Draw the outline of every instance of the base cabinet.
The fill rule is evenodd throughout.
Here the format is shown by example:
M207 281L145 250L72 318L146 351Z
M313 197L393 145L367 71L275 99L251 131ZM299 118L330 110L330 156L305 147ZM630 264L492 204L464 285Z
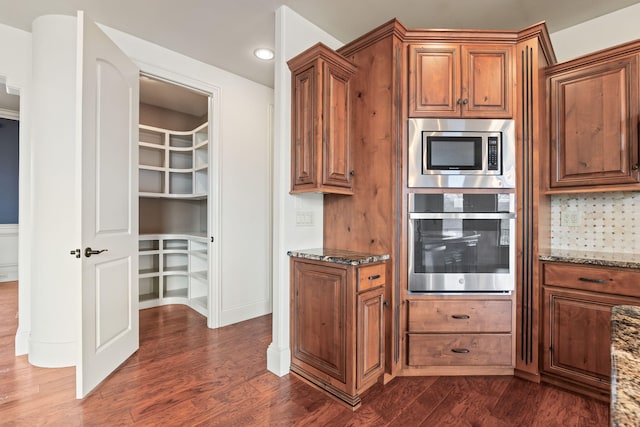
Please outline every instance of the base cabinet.
M316 386L328 392L354 408L360 405L361 393L377 382L384 372L384 315L385 263L360 266L347 265L296 258L291 258L291 371Z
M434 375L489 374L513 374L513 358L514 338L512 333L513 325L513 306L511 298L497 299L459 297L428 297L430 298L408 300L408 332L406 338L406 359L407 369L417 374Z
M604 400L608 399L611 385L611 308L616 305L640 305L640 291L636 288L640 280L640 272L628 270L602 267L592 267L553 263L543 263L543 380L577 391L584 392Z

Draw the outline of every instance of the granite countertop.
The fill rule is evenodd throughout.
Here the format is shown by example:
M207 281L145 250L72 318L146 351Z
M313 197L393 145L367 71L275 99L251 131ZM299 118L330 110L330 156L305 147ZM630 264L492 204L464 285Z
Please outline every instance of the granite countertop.
M552 249L540 254L539 259L543 261L551 261L581 264L596 265L608 267L616 267L640 269L640 255L627 253L605 252L597 252L570 250L562 250Z
M628 426L637 425L640 412L640 307L620 305L612 307L611 336L612 370L611 387L611 401L610 420L612 426Z
M287 252L287 255L294 257L320 261L351 265L359 265L383 261L389 259L389 255L385 254L379 255L336 249L316 248L311 249L293 250Z

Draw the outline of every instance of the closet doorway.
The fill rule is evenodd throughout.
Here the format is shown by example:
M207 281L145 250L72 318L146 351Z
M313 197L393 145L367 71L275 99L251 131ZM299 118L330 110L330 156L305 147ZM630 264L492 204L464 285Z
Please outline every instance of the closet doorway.
M216 130L212 118L213 95L209 93L147 74L140 74L139 145L139 309L171 304L185 304L206 317L208 327L218 327L218 315L216 234L217 152L214 135Z

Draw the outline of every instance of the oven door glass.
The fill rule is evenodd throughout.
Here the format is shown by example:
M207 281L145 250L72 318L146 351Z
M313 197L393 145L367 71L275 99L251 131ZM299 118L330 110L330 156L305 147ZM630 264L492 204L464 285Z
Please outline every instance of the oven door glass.
M510 267L510 219L452 218L413 220L414 228L414 254L414 273L509 273Z

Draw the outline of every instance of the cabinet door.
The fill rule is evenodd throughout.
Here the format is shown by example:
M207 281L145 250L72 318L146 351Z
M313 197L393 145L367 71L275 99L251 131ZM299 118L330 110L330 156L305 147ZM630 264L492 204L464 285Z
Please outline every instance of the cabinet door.
M314 100L315 74L315 67L310 67L293 75L292 132L292 184L293 188L315 186L315 162L314 149L315 145L314 136L315 105Z
M462 115L471 117L506 118L512 117L512 101L514 97L513 72L512 58L513 54L513 47L501 45L463 45L461 49L462 71Z
M324 81L322 98L323 96L322 164L322 182L323 186L329 186L351 188L350 171L349 121L349 76L344 75L336 68L325 62L323 75Z
M460 93L460 60L459 56L460 48L458 44L421 44L409 46L409 117L454 117L460 115L461 98Z
M375 382L383 372L384 368L384 315L383 308L384 288L380 288L365 292L358 295L357 302L357 379L356 389L359 389L368 383Z
M638 55L633 55L564 72L550 77L551 145L551 187L564 187L637 183L640 179L638 172L638 106Z
M620 304L636 304L635 300L579 291L555 289L546 287L544 291L544 371L580 383L608 391L610 387L611 364L610 345L610 333L611 307Z
M293 262L292 275L291 331L292 355L292 370L296 365L337 387L345 389L348 381L347 359L348 355L347 328L347 306L347 269L301 262Z

